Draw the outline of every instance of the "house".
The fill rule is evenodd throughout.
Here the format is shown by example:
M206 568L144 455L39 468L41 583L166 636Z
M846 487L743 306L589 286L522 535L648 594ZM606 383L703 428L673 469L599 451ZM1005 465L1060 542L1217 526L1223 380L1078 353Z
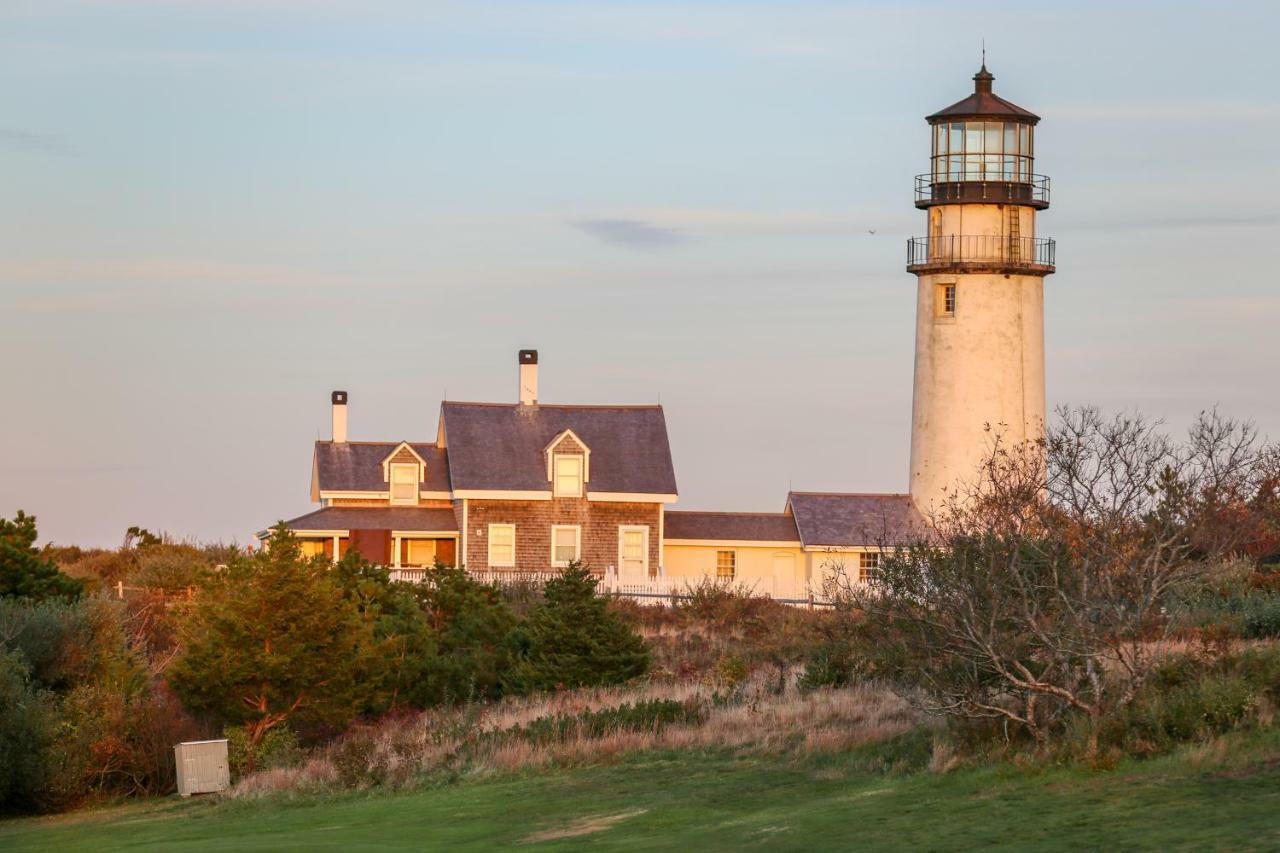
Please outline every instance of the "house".
M543 573L580 561L617 584L644 584L662 579L683 583L709 578L739 582L776 597L802 596L835 567L856 561L857 577L867 578L885 541L904 537L919 520L907 495L845 495L792 492L782 513L679 512L669 508L679 497L664 413L660 405L553 405L538 401L537 351L520 351L518 403L443 401L434 441L351 441L347 434L347 392L332 392L332 439L315 443L310 496L321 508L286 522L306 552L338 559L352 548L404 579L415 579L437 561L482 573Z
M350 548L405 575L439 561L483 571L538 572L554 570L580 560L597 570L638 582L660 575L664 507L678 498L663 409L659 406L547 405L537 400L537 352L525 349L519 353L520 400L514 404L443 401L434 441L359 442L347 440L347 392L332 392L332 440L315 442L310 496L320 509L286 522L308 553L340 558Z

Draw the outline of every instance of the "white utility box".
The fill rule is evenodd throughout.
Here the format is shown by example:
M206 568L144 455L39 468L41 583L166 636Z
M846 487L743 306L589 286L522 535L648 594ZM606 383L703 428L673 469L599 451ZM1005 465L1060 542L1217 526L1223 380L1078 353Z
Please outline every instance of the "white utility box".
M174 747L178 793L182 796L223 791L230 786L228 755L228 740L221 739L180 743Z

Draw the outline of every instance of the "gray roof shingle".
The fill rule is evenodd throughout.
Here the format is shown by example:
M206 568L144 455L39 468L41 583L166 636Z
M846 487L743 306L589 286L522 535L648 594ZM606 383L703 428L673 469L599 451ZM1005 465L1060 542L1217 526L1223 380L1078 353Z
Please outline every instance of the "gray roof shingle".
M925 520L907 494L863 494L792 492L788 496L788 506L794 515L801 539L806 547L842 547L909 544L913 539L924 536L927 529Z
M587 406L495 404L445 401L441 408L447 446L451 482L454 490L495 490L550 491L544 449L560 433L569 428L590 448L588 492L676 494L677 489L662 406Z
M389 487L383 476L381 464L401 442L345 442L317 441L315 445L315 459L320 489L324 491L373 491L386 492ZM424 491L446 492L450 490L447 452L432 443L409 443L426 464L426 481L421 487Z
M295 531L374 529L423 531L446 531L455 532L459 529L454 511L448 508L392 507L327 507L285 522L287 527Z
M765 513L678 511L667 510L664 514L663 537L668 540L727 540L773 542L801 542L794 517L788 513Z

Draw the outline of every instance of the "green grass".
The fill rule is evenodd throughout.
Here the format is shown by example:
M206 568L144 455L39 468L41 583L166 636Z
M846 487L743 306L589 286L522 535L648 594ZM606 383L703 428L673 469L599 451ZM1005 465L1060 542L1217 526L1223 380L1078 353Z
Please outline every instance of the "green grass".
M732 850L745 848L813 850L1098 849L1280 849L1280 732L1233 737L1224 758L1194 760L1195 751L1097 773L1080 767L1024 770L1006 764L942 774L876 772L871 751L804 761L709 754L646 754L613 766L557 771L503 780L475 781L411 792L240 802L164 800L54 818L26 819L0 824L0 850L175 851L484 849L527 842L536 833L590 829L586 822L604 817L594 832L530 843L533 848Z

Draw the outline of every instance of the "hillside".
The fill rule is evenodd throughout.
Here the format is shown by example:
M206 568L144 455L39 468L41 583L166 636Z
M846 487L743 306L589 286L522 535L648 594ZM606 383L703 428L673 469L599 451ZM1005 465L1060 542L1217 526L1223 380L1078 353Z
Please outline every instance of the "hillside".
M570 849L589 843L597 849L929 849L1091 849L1105 846L1133 849L1275 849L1280 843L1280 733L1233 736L1148 762L1127 761L1107 772L1072 769L1027 770L1004 764L938 774L923 768L904 773L872 769L888 760L927 761L921 739L909 739L834 756L795 761L772 757L737 758L721 753L649 753L613 766L547 772L504 780L480 780L408 793L224 802L167 800L57 818L28 819L0 824L0 846L7 850L107 851L111 850L476 849L526 843L541 849Z

